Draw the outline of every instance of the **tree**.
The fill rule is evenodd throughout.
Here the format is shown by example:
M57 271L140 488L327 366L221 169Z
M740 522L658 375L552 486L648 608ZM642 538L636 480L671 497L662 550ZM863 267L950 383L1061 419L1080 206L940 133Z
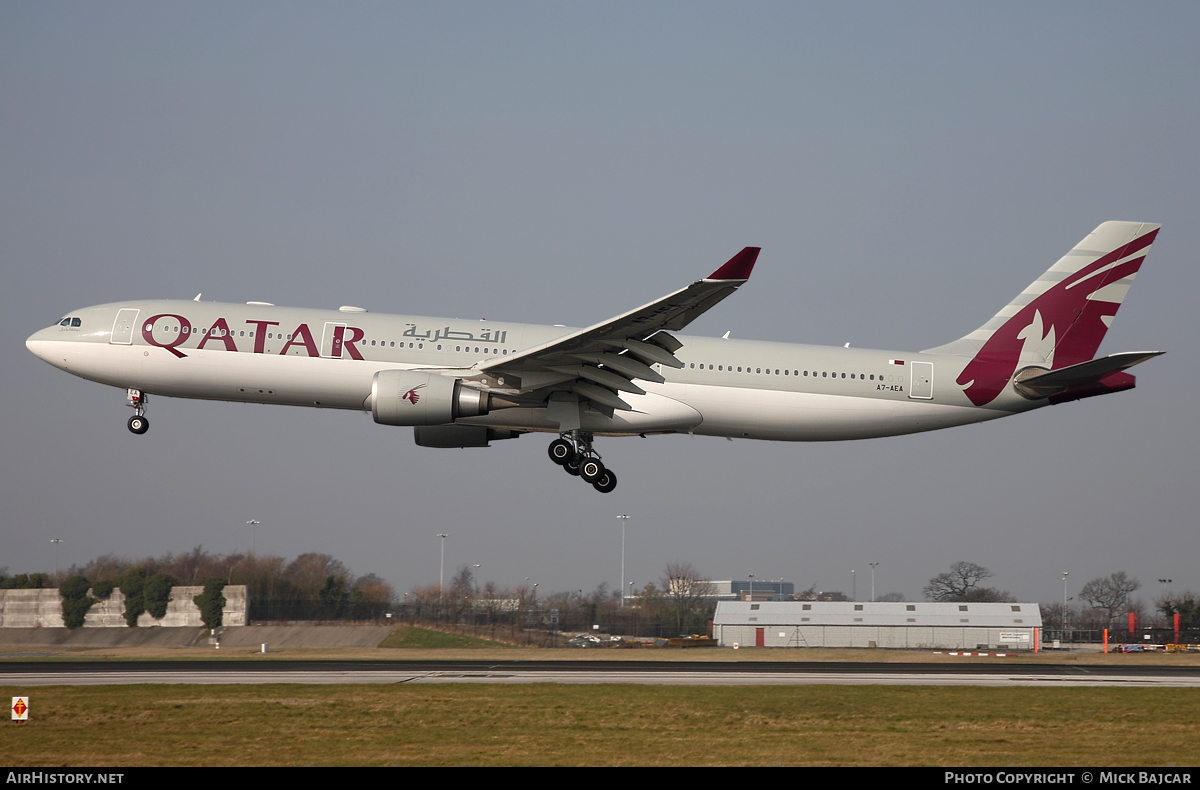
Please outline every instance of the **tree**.
M1095 609L1105 612L1107 616L1106 627L1110 627L1114 618L1129 610L1129 595L1141 586L1137 579L1128 577L1124 572L1116 572L1107 577L1102 577L1091 580L1081 589L1079 597Z
M86 614L90 608L98 600L87 595L90 585L87 579L81 576L73 576L65 580L60 586L59 590L62 601L63 618L65 626L69 629L75 629L84 625Z
M199 607L202 621L205 627L213 629L221 626L223 621L223 610L226 603L222 591L226 583L224 579L219 577L211 577L205 581L203 593L193 598L193 602Z
M140 614L145 611L144 587L147 574L146 567L134 567L127 570L118 578L117 583L124 597L124 610L123 615L129 627L137 627Z
M661 580L667 602L675 615L677 631L682 633L685 623L692 624L703 603L707 602L713 595L713 586L706 580L702 579L695 567L689 563L676 561L667 564L665 575Z
M1173 627L1174 614L1180 614L1180 627L1187 630L1200 629L1200 596L1190 591L1186 591L1179 593L1167 593L1155 602L1155 606L1167 619L1167 627Z
M170 600L170 589L177 584L176 579L165 573L158 573L148 578L143 588L143 594L146 611L156 619L162 619L166 614Z
M950 571L936 575L923 590L927 599L942 602L1007 602L1016 599L1006 591L980 586L981 582L993 576L992 572L985 567L970 562L960 561L952 564Z
M330 575L326 579L324 584L317 596L317 601L321 608L322 617L326 619L338 619L351 599L351 593L347 588L347 581L345 575Z

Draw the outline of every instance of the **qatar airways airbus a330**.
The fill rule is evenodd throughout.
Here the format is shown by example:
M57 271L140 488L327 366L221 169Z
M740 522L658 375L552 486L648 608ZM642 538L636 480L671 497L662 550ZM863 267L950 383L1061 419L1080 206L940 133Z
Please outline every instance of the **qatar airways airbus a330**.
M1095 358L1097 350L1159 230L1159 224L1113 221L1099 226L980 328L943 346L916 353L674 335L748 281L760 249L748 246L707 277L660 299L585 329L374 313L355 307L326 310L287 308L261 302L230 304L168 300L128 301L78 309L25 342L37 357L76 376L124 389L135 412L127 424L134 434L145 434L148 395L370 411L378 424L414 427L416 444L426 447L480 447L529 432L559 434L549 447L550 459L603 493L614 490L617 479L593 448L594 437L681 433L783 441L830 441L899 435L985 421L1050 405L1130 389L1136 380L1124 370L1163 352L1130 352Z

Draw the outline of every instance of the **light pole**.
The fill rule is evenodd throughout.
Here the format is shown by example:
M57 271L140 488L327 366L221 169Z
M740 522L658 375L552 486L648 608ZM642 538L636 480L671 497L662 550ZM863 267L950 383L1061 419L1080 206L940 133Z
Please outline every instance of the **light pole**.
M439 599L444 595L444 552L445 540L449 535L446 533L438 533L437 535L441 540L441 559L439 575Z
M261 522L258 520L251 519L245 523L251 527L252 539L252 545L251 556L255 555L256 544L255 541L255 526L259 525Z
M625 575L625 533L627 522L630 516L622 514L617 517L621 521L622 525L621 556L621 584L622 596L620 606L624 607Z
M1063 607L1060 627L1063 632L1062 637L1065 641L1065 620L1067 613L1067 577L1070 572L1061 572L1063 584Z
M58 566L58 545L65 541L61 539L50 539L50 541L54 546L54 559L55 575L55 579L57 582Z
M871 602L875 602L875 568L881 563L877 562L869 563L872 569L871 576Z
M752 603L753 599L753 582L754 574L748 574L750 588L749 591L749 599Z
M479 569L481 568L481 564L474 564L473 566L475 570L475 597L477 601L479 597Z
M856 601L856 570L852 568L851 572L852 576L852 601Z

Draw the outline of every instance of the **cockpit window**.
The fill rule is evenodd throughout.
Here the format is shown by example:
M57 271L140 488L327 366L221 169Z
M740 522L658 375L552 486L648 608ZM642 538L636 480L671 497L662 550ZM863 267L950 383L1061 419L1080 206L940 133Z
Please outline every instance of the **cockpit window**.
M69 318L63 318L59 323L60 326L70 326L70 321L72 320L68 317Z
M81 319L78 317L72 317L71 320L71 327L81 327Z

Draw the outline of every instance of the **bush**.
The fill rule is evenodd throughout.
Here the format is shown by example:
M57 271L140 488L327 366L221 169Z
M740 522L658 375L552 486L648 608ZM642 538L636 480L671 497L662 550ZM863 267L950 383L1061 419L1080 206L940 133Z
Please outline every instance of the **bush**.
M202 621L207 628L216 628L222 625L224 607L227 601L221 593L226 583L224 579L214 577L206 580L202 594L194 597L193 601L200 609Z
M176 584L176 580L167 573L159 573L146 580L143 590L144 604L147 612L156 619L160 619L166 615L168 604L172 600L169 596L171 588Z
M107 600L111 595L117 584L112 580L107 580L94 583L92 589L95 596L100 599Z
M147 573L146 568L136 567L128 570L117 579L117 584L125 598L124 617L129 627L137 627L137 620L141 613L145 611L145 603L144 590Z
M64 624L70 629L75 629L84 625L87 612L98 600L87 595L90 584L84 576L75 576L67 579L60 585L59 590L62 601L62 608Z

